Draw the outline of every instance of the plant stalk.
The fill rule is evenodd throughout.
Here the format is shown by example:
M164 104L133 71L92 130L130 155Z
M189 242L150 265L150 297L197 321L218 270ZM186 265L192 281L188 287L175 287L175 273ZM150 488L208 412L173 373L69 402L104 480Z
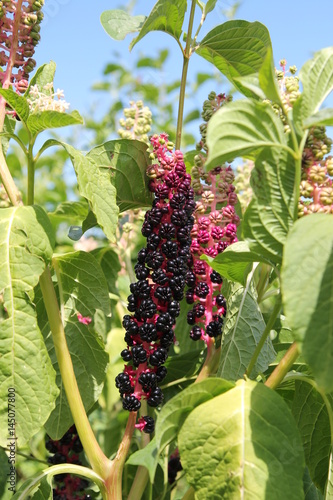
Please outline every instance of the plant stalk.
M108 495L107 499L114 500L122 500L122 475L125 462L130 446L133 434L135 427L137 412L130 412L125 431L124 435L117 452L116 456L111 463L111 465L106 482L105 483Z
M272 389L276 389L283 380L285 376L290 370L292 366L295 362L299 355L299 350L295 341L288 350L277 366L264 384Z
M33 155L33 145L30 141L29 143L29 147L27 159L27 168L28 172L27 179L27 204L29 205L33 205L34 203L34 195L35 173L35 163Z
M79 436L88 459L94 471L106 481L110 473L111 466L111 462L104 454L100 448L89 422L81 397L77 383L70 354L68 348L57 299L49 268L46 269L40 278L40 284L44 302L50 326L57 359L63 383L70 408Z
M257 345L249 364L245 374L249 377L254 367L260 353L271 330L273 326L279 312L281 308L281 293L277 299L272 313L266 326L264 331Z
M191 43L191 38L193 26L195 10L196 6L196 0L192 0L187 34L185 50L183 56L183 64L181 80L179 100L178 114L176 136L176 141L175 145L176 149L180 149L183 123L184 106L186 85L188 68L190 55Z

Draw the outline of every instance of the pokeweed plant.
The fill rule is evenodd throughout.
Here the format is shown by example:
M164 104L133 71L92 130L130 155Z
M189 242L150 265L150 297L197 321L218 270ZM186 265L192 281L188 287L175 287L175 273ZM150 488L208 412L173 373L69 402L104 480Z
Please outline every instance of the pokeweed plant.
M297 78L295 67L275 71L269 33L263 24L232 19L198 38L206 17L216 7L216 1L191 1L184 47L181 41L187 0L159 0L148 17L130 15L120 9L102 13L102 25L114 39L122 39L129 33L138 31L131 48L151 31L163 31L175 38L183 58L175 147L163 130L146 141L151 117L140 102L124 113L122 139L111 140L84 153L65 143L49 137L36 152L36 138L48 129L83 123L78 111L69 113L61 91L53 89L55 63L44 64L28 82L34 47L39 38L42 0L7 0L0 3L1 53L0 123L1 127L0 174L8 204L0 211L1 371L1 464L14 464L8 441L17 443L17 456L29 441L32 455L42 455L51 465L21 483L13 498L156 498L332 498L333 377L332 276L333 264L332 167L325 127L333 124L333 110L321 106L333 87L333 47L321 50L303 66ZM213 91L203 105L201 136L196 151L180 152L187 71L191 56L196 54L211 62L244 97L234 100ZM38 162L50 147L62 147L74 166L80 199L63 203L49 214L46 205L34 204L35 182L39 183ZM62 251L56 240L58 225L64 219L82 223L69 233L75 239L96 225L104 231L104 246L91 250ZM252 199L242 214L234 186L234 174L229 162L239 157L251 162ZM7 163L9 140L14 140L25 154L27 170L25 193L19 191ZM43 453L32 449L38 434L47 435ZM131 279L126 309L123 298L127 272ZM140 234L134 230L140 222L139 209L147 209ZM8 401L15 400L15 419L8 419ZM201 11L201 19L195 32L195 10ZM23 137L15 131L18 120L25 132ZM122 360L113 353L119 344ZM133 233L136 241L129 241L126 235Z

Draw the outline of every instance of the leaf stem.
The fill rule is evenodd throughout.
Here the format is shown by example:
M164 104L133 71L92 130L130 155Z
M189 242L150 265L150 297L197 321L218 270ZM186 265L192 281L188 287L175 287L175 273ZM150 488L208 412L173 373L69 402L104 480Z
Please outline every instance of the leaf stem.
M268 322L267 323L264 331L258 343L245 373L246 376L249 377L254 367L260 353L273 326L279 312L281 308L281 294L278 295L274 308Z
M34 203L34 195L35 173L35 163L33 155L33 144L30 140L29 142L29 146L28 150L27 163L28 172L27 179L27 204L29 205L33 205Z
M63 383L70 408L79 436L88 459L94 471L104 479L108 478L111 467L111 461L105 456L100 447L93 432L84 407L78 387L71 359L62 322L57 299L49 268L46 269L40 278L40 284L44 302L50 325L56 355Z
M147 483L149 479L149 476L147 468L143 466L139 466L136 473L135 477L128 495L127 500L137 500L141 498L146 487Z
M179 99L178 115L177 124L176 137L176 141L175 145L176 149L180 149L183 123L184 106L186 85L187 75L190 55L191 43L191 38L193 26L195 10L196 6L196 0L192 0L187 34L185 50L183 56L183 64L181 80Z
M290 369L295 362L299 355L299 350L295 341L290 347L284 356L264 384L272 389L276 389Z
M105 483L109 500L122 500L122 476L124 464L129 450L131 441L135 427L137 412L130 412L122 442L121 442L116 455L112 462L108 477Z
M102 492L104 492L104 486L103 479L98 475L90 469L85 467L74 464L59 464L47 468L35 477L31 481L20 493L17 500L23 500L27 498L29 493L41 482L44 477L51 476L51 477L57 474L68 473L82 476L89 479L97 484Z

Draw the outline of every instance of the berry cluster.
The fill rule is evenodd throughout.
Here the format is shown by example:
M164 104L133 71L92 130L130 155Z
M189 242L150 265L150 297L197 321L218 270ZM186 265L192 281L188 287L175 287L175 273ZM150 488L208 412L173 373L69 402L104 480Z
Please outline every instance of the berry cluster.
M66 463L82 465L78 455L83 451L82 445L74 425L64 434L64 436L59 440L53 440L47 436L45 445L47 450L52 454L48 459L48 462L53 465ZM55 487L53 489L53 500L91 500L91 495L83 493L89 485L88 481L77 476L74 476L70 474L56 474L54 478Z
M206 138L207 123L215 111L231 100L223 94L217 95L212 91L204 104L202 116L206 122L200 127L202 138L197 146L198 153L194 159L195 165L192 169L191 174L194 180L192 184L196 194L199 199L196 204L195 217L195 223L191 232L192 241L191 252L193 259L193 267L187 272L186 280L189 287L186 293L186 299L189 304L193 304L193 308L188 312L187 321L192 327L190 335L193 340L203 339L208 345L209 339L215 338L222 333L223 318L226 313L226 301L221 293L222 281L220 274L213 270L208 263L200 258L203 254L213 258L223 251L232 243L237 241L237 227L240 221L234 207L237 202L237 197L233 183L234 179L234 174L231 167L227 165L217 167L208 173L204 172L205 155L207 151Z
M144 142L149 143L148 134L151 129L152 118L152 114L150 110L146 105L145 107L141 100L136 102L131 100L130 107L123 110L124 118L121 118L119 122L121 127L118 131L119 136L124 139L135 139L140 140Z
M17 9L17 2L13 0L2 0L0 3L0 46L2 50L0 52L0 67L6 68L0 71L0 81L4 89L14 84L17 92L24 93L28 86L29 73L34 69L36 64L32 57L35 51L35 48L40 39L40 24L43 18L43 14L40 10L44 4L44 0L25 0L21 9ZM13 68L19 69L16 73L12 72Z
M300 188L299 213L299 217L313 213L319 212L326 213L333 213L333 186L332 182L333 172L333 159L331 156L325 157L331 150L332 142L327 136L325 127L317 127L311 128L303 151L302 166L302 178Z
M123 408L130 411L137 411L141 405L141 399L145 398L149 406L156 407L160 405L164 396L158 385L166 376L167 370L163 365L168 357L168 350L174 342L174 328L176 319L180 312L179 302L183 299L187 273L190 260L190 235L194 220L192 214L195 208L194 193L191 187L191 178L186 171L181 151L173 151L173 144L169 142L166 134L151 137L153 163L149 168L147 173L150 179L150 189L155 195L152 210L147 210L141 232L147 239L147 245L138 252L138 261L135 267L137 281L130 286L131 294L128 298L128 309L131 314L123 317L123 325L126 331L125 338L128 347L122 351L121 355L127 364L123 372L116 377L116 385L122 397ZM153 419L145 416L140 419L137 428L150 434L154 429Z
M170 457L168 463L168 481L171 485L176 481L177 473L184 469L183 468L181 464L178 450L176 450Z

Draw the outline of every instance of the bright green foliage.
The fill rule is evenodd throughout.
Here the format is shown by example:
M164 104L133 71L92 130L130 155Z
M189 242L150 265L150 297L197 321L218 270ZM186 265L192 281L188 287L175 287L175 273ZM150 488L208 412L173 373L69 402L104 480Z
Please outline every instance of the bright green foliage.
M179 435L178 443L184 469L188 482L195 488L197 500L240 499L244 498L251 499L268 498L274 500L285 498L296 500L303 498L303 478L304 459L301 441L294 420L286 403L273 391L260 384L250 381L239 380L235 387L194 409L184 423Z
M248 91L240 82L238 78L257 74L265 59L267 50L271 47L271 43L269 33L266 27L258 22L251 23L243 20L231 20L212 29L203 39L196 50L198 54L206 59L219 69L231 82L237 89L248 96L253 96L253 93Z
M152 31L162 31L167 33L178 40L180 38L182 31L182 27L187 6L187 0L158 0L154 7L142 26L139 35L130 43L130 50L147 34Z
M44 86L54 81L55 72L56 70L56 66L55 62L51 61L50 62L39 67L34 74L30 80L28 88L24 96L29 98L31 87L35 85L40 89L43 89Z
M262 153L256 161L251 177L251 185L256 197L251 202L245 213L243 231L251 250L276 263L281 263L283 248L289 230L293 223L294 191L295 174L293 161L290 155L282 150L272 149Z
M230 284L227 294L227 313L222 340L221 355L220 362L217 375L228 380L236 380L243 376L258 343L265 328L265 323L256 300L256 294L251 280L249 279L245 287L237 283ZM255 377L258 373L267 370L269 363L275 359L275 353L269 338L260 353L251 376Z
M247 275L250 269L249 264L256 262L267 262L265 258L261 255L253 252L249 249L249 244L245 241L239 241L232 244L216 257L212 259L206 256L201 257L205 260L208 261L210 266L230 281L235 281L245 286Z
M148 470L151 484L153 483L156 470L159 460L159 451L157 447L155 437L149 443L149 444L142 449L135 452L129 457L127 461L127 465L131 464L132 465L139 465L137 466L143 465Z
M152 195L148 188L148 179L146 175L146 171L147 167L150 163L147 152L147 146L145 143L135 140L120 139L120 140L109 141L102 145L94 148L87 154L87 158L93 161L99 168L103 175L108 174L112 185L116 188L117 198L117 203L121 213L126 210L151 206L152 200Z
M304 450L306 463L313 482L323 494L324 492L328 474L331 448L331 434L328 410L321 396L312 385L306 382L296 381L295 386L295 393L292 408L292 412L294 416L302 439Z
M49 111L30 113L26 123L29 130L34 138L41 132L48 129L57 128L72 125L79 124L83 124L83 120L79 113L75 110L70 113L65 113L57 111Z
M314 57L305 63L301 69L299 75L303 88L302 94L294 106L294 119L300 127L305 127L313 125L316 120L312 115L316 114L328 95L333 89L333 48L332 46L315 53ZM305 122L308 118L308 123ZM319 121L320 123L320 114Z
M146 18L145 16L133 16L129 15L126 11L122 10L111 10L103 12L100 19L103 27L108 35L112 38L116 40L123 40L127 34L138 31L140 30Z
M164 447L175 439L186 418L196 407L229 390L234 386L233 382L215 378L210 378L192 385L170 400L162 409L157 422L156 429L156 443L159 450L163 449Z
M211 170L217 166L222 164L226 161L230 161L236 157L248 157L252 158L257 157L261 150L275 147L280 149L287 148L287 140L284 132L282 123L277 117L269 104L248 99L249 100L240 100L229 103L216 112L209 122L208 127L207 144L209 151L208 159L206 165L207 170Z
M69 351L71 355L78 384L85 408L88 411L96 401L102 389L108 361L108 356L104 349L103 341L93 327L79 322L77 315L79 312L82 316L92 318L97 308L109 315L110 305L106 279L96 259L89 253L83 251L68 254L52 259L56 272L61 310ZM60 392L55 409L52 413L45 427L49 435L54 439L59 439L73 423L65 392L62 384L48 323L43 308L43 304L40 300L37 305L39 313L39 321L53 365L57 373L57 382Z
M18 116L22 122L26 123L29 115L29 106L27 101L24 97L19 95L11 89L4 89L0 88L0 94L4 97L6 101L16 112Z
M19 446L23 444L42 427L54 406L54 402L58 392L55 382L55 375L40 331L38 327L34 303L34 289L38 281L53 253L54 238L51 225L43 209L37 207L19 207L2 209L0 213L0 290L3 294L7 315L1 322L0 335L1 339L0 346L1 351L0 362L0 384L1 446L7 446L7 409L8 387L15 387L16 434Z
M309 365L315 377L317 383L324 391L329 392L333 390L333 328L332 324L333 306L333 291L332 287L333 265L333 217L323 214L313 214L297 221L288 236L285 246L282 273L282 281L283 301L286 315L295 339L299 342L304 359Z

